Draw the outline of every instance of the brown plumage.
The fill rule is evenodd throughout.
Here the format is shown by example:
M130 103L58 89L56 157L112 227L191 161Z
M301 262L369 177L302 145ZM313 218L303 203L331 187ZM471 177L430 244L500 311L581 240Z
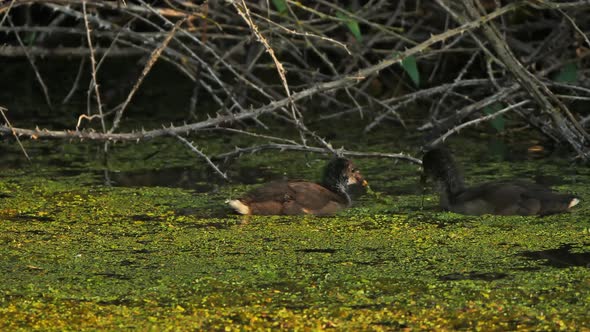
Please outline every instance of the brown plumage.
M544 215L565 212L579 203L579 199L573 195L557 193L541 185L521 180L499 181L486 183L469 188L465 186L463 177L448 149L444 147L430 149L423 157L423 179L427 177L432 178L435 182L440 195L440 204L442 208L458 213L472 215L492 214L497 215Z
M305 181L279 181L266 184L249 192L239 199L228 201L229 205L238 213L249 215L299 215L303 214L324 215L331 215L351 205L351 199L349 193L350 186L359 185L365 187L367 183L351 161L344 158L335 158L326 166L321 184Z

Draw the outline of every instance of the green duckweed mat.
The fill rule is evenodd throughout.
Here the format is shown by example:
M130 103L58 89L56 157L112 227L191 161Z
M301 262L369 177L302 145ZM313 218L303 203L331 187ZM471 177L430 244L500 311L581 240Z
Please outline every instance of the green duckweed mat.
M509 177L532 173L531 168L546 174L559 174L571 170L555 188L580 194L583 203L572 213L543 217L476 217L436 211L437 198L429 192L422 198L417 187L417 166L380 160L357 161L373 188L352 208L335 217L243 217L232 215L222 202L272 177L292 176L316 179L324 160L313 156L297 162L297 154L268 154L241 160L232 170L238 173L241 167L266 168L262 174L244 174L252 181L208 186L206 192L187 188L156 186L107 187L100 171L77 171L44 163L3 169L0 184L0 331L126 330L185 331L204 330L427 330L590 330L590 213L586 207L590 177L587 168L531 161L498 164L489 162L467 167L470 180L486 180L500 173ZM125 162L113 162L121 169L140 161L128 156ZM60 151L71 167L79 161ZM284 164L267 165L272 158L284 158ZM84 170L92 170L94 166L82 163Z

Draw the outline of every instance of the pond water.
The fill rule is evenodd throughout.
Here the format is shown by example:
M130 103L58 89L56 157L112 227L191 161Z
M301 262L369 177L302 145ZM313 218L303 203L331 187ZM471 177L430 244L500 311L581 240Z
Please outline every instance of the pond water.
M467 146L458 157L472 183L503 177L525 177L580 195L582 202L572 213L542 217L463 216L438 210L437 199L430 189L422 197L417 165L378 159L357 159L357 163L372 187L351 209L333 217L245 217L233 215L223 202L269 180L285 178L318 179L325 156L275 152L244 157L224 166L233 182L222 181L180 145L166 139L146 145L126 144L113 146L107 162L108 172L98 157L101 146L92 143L24 142L33 162L27 163L14 142L7 138L0 143L0 258L0 330L103 330L216 330L299 329L376 330L421 329L440 330L474 329L489 330L578 330L590 328L590 213L587 207L590 170L561 158L533 158L517 151L500 159L488 152L484 143L450 142ZM370 147L387 152L388 142Z

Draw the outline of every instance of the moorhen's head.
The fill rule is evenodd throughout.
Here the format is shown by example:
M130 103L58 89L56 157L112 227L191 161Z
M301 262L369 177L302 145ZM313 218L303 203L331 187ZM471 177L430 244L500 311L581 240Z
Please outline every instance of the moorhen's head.
M438 182L444 182L448 184L456 184L462 187L463 183L463 179L461 173L457 168L455 161L449 149L443 146L431 149L425 153L422 159L422 163L423 173L421 179L422 183L424 183L428 177Z
M322 184L328 188L336 192L346 191L351 185L365 187L369 184L367 182L351 160L339 157L331 160L324 169L323 182Z

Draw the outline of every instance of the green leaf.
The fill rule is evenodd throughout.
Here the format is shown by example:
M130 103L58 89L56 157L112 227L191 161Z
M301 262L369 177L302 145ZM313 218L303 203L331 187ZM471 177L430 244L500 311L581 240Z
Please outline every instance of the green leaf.
M490 143L489 141L488 146L488 150L492 156L496 157L496 159L501 160L506 160L509 154L509 149L506 143L505 143L501 140L496 139L492 138Z
M358 22L341 12L336 12L336 16L344 21L349 30L357 40L357 41L362 42L362 36Z
M570 83L578 81L577 80L578 72L578 68L576 64L575 63L571 63L566 65L561 69L561 71L553 78L557 82L566 83Z
M37 37L37 33L35 32L31 33L27 33L23 39L23 43L28 46L32 46L34 43Z
M503 116L504 115L498 115L490 121L491 126L495 128L498 132L502 132L505 128L505 120ZM498 103L495 103L484 108L484 113L489 114L493 114L502 109L502 105Z
M420 77L419 72L417 67L416 58L413 56L408 56L401 61L401 65L403 69L407 72L411 79L417 87L420 85Z
M273 4L279 13L282 14L287 12L287 8L286 1L284 0L272 0Z

